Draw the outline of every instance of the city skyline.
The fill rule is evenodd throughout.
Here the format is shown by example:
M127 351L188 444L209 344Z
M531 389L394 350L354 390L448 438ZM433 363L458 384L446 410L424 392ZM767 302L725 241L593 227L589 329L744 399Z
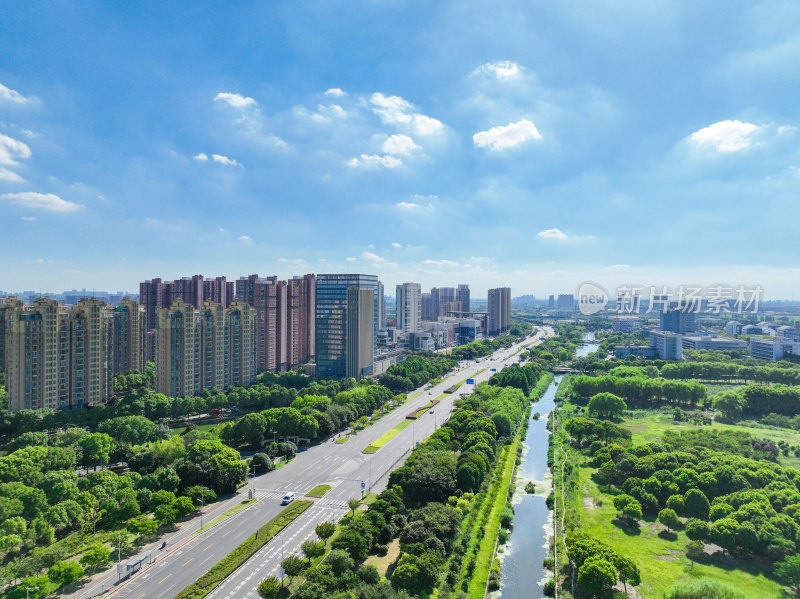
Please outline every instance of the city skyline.
M0 234L4 238L0 286L18 289L125 288L158 272L167 279L193 272L271 272L282 279L298 272L376 272L387 287L414 280L426 287L467 279L476 290L509 284L520 294L570 292L586 279L611 287L619 283L762 285L765 299L797 298L797 253L787 244L748 243L800 225L794 198L799 180L798 109L791 92L800 52L792 37L800 20L800 7L773 0L731 12L721 1L681 10L667 4L619 7L601 3L577 8L540 2L491 7L469 2L407 5L243 5L150 6L145 10L98 3L60 3L40 12L23 3L6 7L0 46L9 60L0 69Z

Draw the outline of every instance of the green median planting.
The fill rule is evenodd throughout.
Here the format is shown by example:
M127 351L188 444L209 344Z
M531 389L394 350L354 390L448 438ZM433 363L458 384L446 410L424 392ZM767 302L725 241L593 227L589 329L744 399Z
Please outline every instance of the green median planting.
M214 590L218 585L251 557L276 535L314 503L310 501L295 501L288 506L278 515L260 528L235 549L214 566L205 574L178 594L174 599L202 599Z
M321 498L326 492L332 488L331 485L323 484L315 486L305 495L309 497Z
M392 439L411 423L411 420L406 419L402 421L397 425L385 433L362 451L362 453L369 454L375 453Z

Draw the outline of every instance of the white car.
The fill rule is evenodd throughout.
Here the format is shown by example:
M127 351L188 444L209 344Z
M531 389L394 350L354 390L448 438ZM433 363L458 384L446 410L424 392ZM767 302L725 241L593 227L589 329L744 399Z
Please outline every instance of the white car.
M293 501L297 495L293 492L289 492L283 497L281 505L287 505Z

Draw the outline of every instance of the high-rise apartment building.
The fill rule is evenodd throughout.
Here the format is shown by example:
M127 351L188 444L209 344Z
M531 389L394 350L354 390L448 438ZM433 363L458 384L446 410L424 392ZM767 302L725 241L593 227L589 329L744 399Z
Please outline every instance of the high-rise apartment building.
M470 310L471 302L469 284L459 284L457 288L457 300L461 305L461 312L469 312Z
M347 376L348 336L356 332L349 328L348 313L348 288L369 289L373 296L373 344L373 352L376 345L374 340L377 333L377 276L361 274L319 274L316 283L316 353L317 375L322 377L337 378Z
M386 302L384 286L380 280L378 280L376 292L377 296L376 309L377 307L377 326L378 330L386 330L387 326Z
M457 288L444 287L442 288L434 288L431 290L432 308L435 319L441 316L447 316L447 311L451 302L457 301Z
M13 298L5 301L2 309L4 337L4 365L10 410L48 408L56 410L97 405L105 402L113 391L113 376L142 368L142 343L144 310L135 302L125 299L122 306L114 309L98 299L82 298L71 309L49 298L38 298L31 306Z
M507 287L502 288L488 289L488 312L487 333L490 335L499 335L509 331L511 324L510 310L511 290Z
M421 316L422 320L427 321L435 321L437 316L434 316L433 307L432 297L431 293L421 293Z
M360 287L348 287L347 292L346 360L346 376L355 378L358 380L372 373L375 344L374 318L375 293L372 289Z
M160 308L157 313L156 344L156 390L172 397L186 397L196 395L204 389L214 388L223 390L233 385L247 385L255 380L255 363L254 356L255 324L254 309L243 302L235 301L227 308L208 300L200 310L187 302L178 300L169 308Z
M306 363L315 356L316 292L316 275L308 274L301 277L295 277L287 281L287 294L286 339L287 345L286 356L288 367L293 368Z
M422 318L421 314L422 308L422 296L420 283L404 283L396 286L397 328L406 333L416 333L421 330L420 325Z
M557 304L558 308L566 309L570 309L574 308L575 303L573 294L559 294L557 300Z

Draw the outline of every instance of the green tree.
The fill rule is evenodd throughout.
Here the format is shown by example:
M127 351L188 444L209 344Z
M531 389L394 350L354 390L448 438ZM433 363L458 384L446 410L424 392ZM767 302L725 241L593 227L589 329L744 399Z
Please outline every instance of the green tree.
M177 510L171 505L159 505L154 511L155 518L160 526L167 526L172 524L177 520L178 514Z
M273 470L274 466L272 460L266 454L262 452L258 452L253 455L251 462L251 467L257 472L269 472Z
M709 526L707 522L694 518L687 519L685 526L685 533L688 538L695 541L705 541L709 535Z
M666 527L668 532L671 532L671 529L675 528L679 525L679 520L677 515L674 510L669 508L665 508L659 512L658 517L658 521Z
M330 567L335 577L340 577L344 572L352 570L354 568L355 562L346 551L339 549L332 549L328 554L325 561Z
M618 554L614 556L614 564L617 569L620 581L623 583L626 594L627 592L627 585L629 582L633 586L638 586L641 582L641 577L639 568L632 560L624 556Z
M636 500L625 505L622 511L623 516L630 521L633 522L640 520L642 517L642 511L640 503Z
M68 584L76 580L82 576L84 572L83 568L75 561L62 561L54 564L50 569L47 574L51 581L60 586Z
M421 591L420 578L420 571L417 565L413 563L401 563L394 571L391 577L391 584L393 588L405 590L411 594L416 595Z
M290 555L281 562L281 566L286 574L290 577L290 584L292 579L302 573L307 567L307 562L298 556Z
M618 419L627 408L626 403L619 397L611 393L605 392L596 394L592 397L588 405L588 412L593 417L608 420Z
M104 563L108 561L111 551L111 549L100 543L94 543L84 550L81 558L80 563L87 568L91 568Z
M355 514L355 510L361 505L361 501L358 499L349 499L347 503L352 512L353 517Z
M325 543L327 543L327 540L335 533L336 529L336 525L331 522L323 522L316 526L315 531L316 535Z
M800 596L800 555L791 555L777 565L775 572L779 580L791 588L795 595Z
M309 539L305 541L301 544L301 550L309 562L313 559L320 556L324 553L325 549L324 544L320 542L316 542Z
M584 588L596 597L600 596L617 582L617 570L613 563L603 557L597 556L589 556L580 567L578 571L578 583Z
M110 458L110 454L115 445L113 440L107 433L93 433L85 436L78 442L78 446L82 448L83 452L83 465L94 467L107 465Z
M708 519L710 511L710 503L704 493L698 489L689 489L684 496L684 509L687 515L695 517L704 520Z
M702 558L705 554L702 542L695 540L690 540L686 545L686 553L687 557L691 562L691 567L693 570L694 563Z
M176 511L179 516L183 516L195 511L195 507L190 497L182 496L177 498L170 504Z
M281 591L282 587L281 581L275 577L270 576L270 577L264 579L257 585L257 592L262 599L275 599Z

